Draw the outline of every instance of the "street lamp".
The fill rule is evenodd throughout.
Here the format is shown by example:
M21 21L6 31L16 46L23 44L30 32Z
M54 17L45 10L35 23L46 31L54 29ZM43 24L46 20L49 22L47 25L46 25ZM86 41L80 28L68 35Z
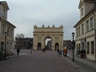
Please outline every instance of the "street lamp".
M32 53L32 41L30 47L31 45L31 55Z
M6 61L6 43L7 33L6 31L5 34L5 56L4 54L5 57L4 57Z
M74 50L75 44L74 37L75 33L73 32L72 31L73 43L72 41L73 51L73 57L72 61L74 62Z

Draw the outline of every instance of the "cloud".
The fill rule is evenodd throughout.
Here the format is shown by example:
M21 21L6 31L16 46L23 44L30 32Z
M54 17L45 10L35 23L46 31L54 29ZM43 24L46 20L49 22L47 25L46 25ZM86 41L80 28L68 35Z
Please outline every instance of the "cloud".
M79 0L65 0L67 1L63 0L6 0L9 6L10 10L8 12L8 21L15 25L17 28L15 30L15 34L22 33L26 36L24 37L33 37L32 35L32 31L34 30L33 26L36 24L37 25L40 27L44 24L46 26L50 25L51 27L53 24L57 27L58 27L62 24L64 27L64 39L70 39L71 37L70 35L72 31L76 32L75 31L73 27L79 20L79 9L78 11Z

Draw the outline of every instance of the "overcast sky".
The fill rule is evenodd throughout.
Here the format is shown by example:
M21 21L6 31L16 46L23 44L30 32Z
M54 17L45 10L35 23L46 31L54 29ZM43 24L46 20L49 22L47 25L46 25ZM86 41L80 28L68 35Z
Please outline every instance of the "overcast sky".
M10 8L8 12L8 21L15 25L16 27L15 31L15 35L21 33L22 33L26 36L24 37L33 37L33 32L34 28L32 27L36 24L39 28L40 27L44 24L47 27L49 24L52 28L53 23L56 27L58 27L62 24L64 27L63 32L64 30L64 37L65 41L67 39L72 39L72 37L71 33L76 31L75 30L73 27L80 19L80 15L78 7L79 3L80 0L4 0L7 1L9 8ZM1 1L3 0L0 0Z

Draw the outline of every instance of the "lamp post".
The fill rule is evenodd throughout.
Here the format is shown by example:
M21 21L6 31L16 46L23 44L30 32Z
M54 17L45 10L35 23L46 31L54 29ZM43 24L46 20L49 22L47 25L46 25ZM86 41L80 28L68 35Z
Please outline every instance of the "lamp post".
M31 45L31 55L32 53L32 41L30 47Z
M6 31L5 34L5 56L4 54L5 57L4 57L6 61L6 43L7 33Z
M75 33L73 32L72 31L73 43L72 41L73 51L73 57L72 61L74 62L74 49L75 45L74 47L75 43L74 38Z

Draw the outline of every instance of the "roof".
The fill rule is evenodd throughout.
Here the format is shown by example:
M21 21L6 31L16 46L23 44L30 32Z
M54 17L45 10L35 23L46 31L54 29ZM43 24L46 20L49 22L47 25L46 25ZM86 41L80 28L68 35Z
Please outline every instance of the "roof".
M85 3L94 3L94 0L80 0L78 8L80 9L81 6Z
M7 9L8 11L9 9L8 5L6 1L0 1L0 5L1 5Z
M92 10L90 11L80 20L78 22L74 27L75 27L81 22L89 15L95 11L96 11L96 7L94 6ZM83 3L94 3L96 1L94 0L80 0L79 7L80 8Z
M84 0L84 2L94 2L94 0Z
M0 17L0 21L3 21L9 24L15 28L16 28L16 26L10 23L10 22L5 20Z
M87 14L79 21L77 23L74 27L74 28L81 22L89 15L95 11L96 11L96 9L93 8L88 14Z

